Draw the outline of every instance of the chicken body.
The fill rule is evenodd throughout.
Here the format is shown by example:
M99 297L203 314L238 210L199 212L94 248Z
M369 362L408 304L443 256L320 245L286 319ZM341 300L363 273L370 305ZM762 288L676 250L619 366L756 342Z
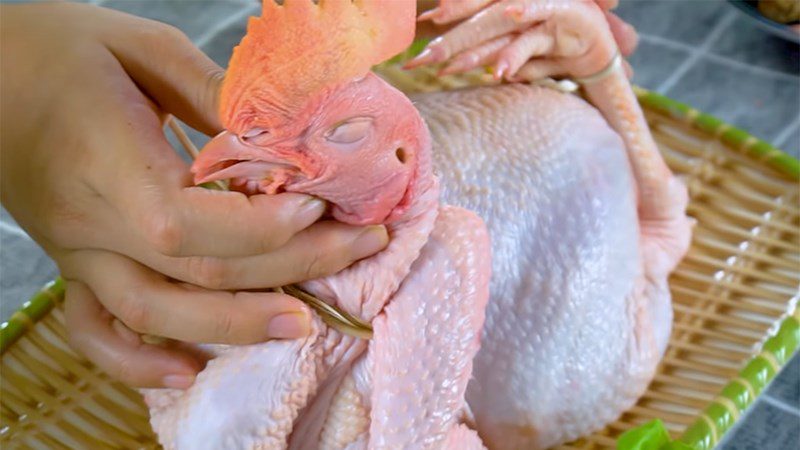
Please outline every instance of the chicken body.
M486 222L491 236L493 260L491 290L482 342L466 397L484 444L493 449L529 449L544 448L575 439L614 420L645 391L669 339L672 315L666 276L678 259L653 244L677 233L681 246L689 240L683 212L686 200L684 188L665 178L674 188L662 209L675 211L674 220L644 221L637 214L637 180L622 140L595 109L577 97L542 88L513 85L419 95L412 98L431 130L435 168L442 181L444 201L476 212ZM671 253L681 256L683 248Z
M668 342L672 315L666 278L685 250L689 235L685 214L686 190L664 170L662 196L653 203L642 197L641 154L632 153L595 108L574 96L543 88L510 85L420 95L412 98L432 135L432 160L426 143L416 155L421 171L411 190L419 194L400 220L389 227L394 239L385 251L334 276L305 283L304 288L373 323L375 338L369 342L345 336L318 321L309 339L233 348L212 347L213 359L189 391L148 391L154 427L166 448L294 448L299 449L444 448L536 449L575 439L615 419L643 393ZM488 282L489 243L480 219L461 208L439 207L439 187L430 174L431 163L441 181L441 201L475 211L487 225L491 242L492 280ZM486 297L489 301L478 353ZM658 174L647 180L658 184Z
M386 249L333 275L302 283L303 289L374 327L371 341L348 336L315 319L309 338L232 347L202 346L211 359L189 390L147 390L144 395L151 411L151 422L161 444L168 449L315 449L480 448L478 435L465 426L465 393L478 347L489 290L490 266L489 238L484 223L471 211L439 204L439 184L431 169L430 139L422 119L405 96L372 73L324 92L290 123L299 130L294 138L267 136L268 144L254 145L226 131L211 140L195 162L196 175L202 180L233 177L241 185L268 178L261 186L266 192L276 180L287 190L320 196L333 204L333 217L349 223L384 223L392 239ZM340 143L340 127L348 128L345 136L353 133L352 117L370 118L366 123L354 122L363 135Z

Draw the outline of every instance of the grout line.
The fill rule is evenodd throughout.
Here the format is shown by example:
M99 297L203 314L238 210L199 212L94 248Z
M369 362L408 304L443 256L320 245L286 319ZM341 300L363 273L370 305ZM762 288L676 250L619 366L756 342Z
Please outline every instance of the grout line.
M714 27L701 45L692 51L692 53L687 60L682 63L661 85L657 87L656 91L665 95L671 89L706 52L728 26L732 24L737 17L735 11L729 11Z
M643 32L638 33L639 37L642 41L661 45L675 49L686 50L684 51L692 52L696 50L696 47L676 41L671 40L660 36L648 34Z
M764 395L761 397L764 402L781 410L795 416L800 417L800 409L797 408L786 403L781 400L775 398L768 395Z
M13 235L18 237L22 237L32 241L32 238L23 230L19 226L5 222L6 221L0 221L0 229L8 232Z
M734 68L752 73L756 75L767 76L779 80L793 82L798 82L798 77L793 75L758 66L751 65L726 57L710 53L705 53L703 57L711 61ZM697 50L694 47L658 36L649 35L642 33L640 37L642 41L664 46L672 49L693 52Z
M789 144L789 139L793 132L799 128L800 128L800 118L797 118L796 120L780 131L772 141L777 148L782 149L785 147L783 146Z
M204 34L196 39L195 44L198 48L201 48L210 42L215 37L230 26L251 15L258 12L258 4L253 4L250 8L245 8L239 13L230 15L226 19L216 23Z

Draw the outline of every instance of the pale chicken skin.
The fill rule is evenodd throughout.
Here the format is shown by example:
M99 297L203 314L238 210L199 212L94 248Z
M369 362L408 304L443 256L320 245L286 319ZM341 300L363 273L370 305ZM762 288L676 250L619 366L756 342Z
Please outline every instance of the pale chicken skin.
M670 331L672 314L666 276L668 267L649 272L643 261L643 241L650 238L637 216L637 188L623 142L594 108L575 96L537 87L514 85L412 96L432 132L435 168L442 180L444 201L477 212L489 226L493 257L491 292L482 342L466 397L485 445L497 449L543 448L577 438L613 420L643 393L666 346ZM673 200L679 205L685 201L679 185Z
M685 212L688 199L686 188L671 173L659 153L624 71L621 57L601 3L588 0L441 0L439 7L420 18L455 27L430 43L408 66L446 62L443 73L457 73L488 65L497 80L537 82L545 77L571 77L581 84L592 107L572 96L538 88L507 86L428 95L416 98L416 105L428 122L434 141L435 165L441 175L445 201L476 211L489 226L494 257L491 292L482 344L466 396L480 436L487 447L502 449L538 449L566 442L598 429L616 418L644 392L669 340L672 316L667 278L688 249L692 223ZM472 18L456 25L461 17Z

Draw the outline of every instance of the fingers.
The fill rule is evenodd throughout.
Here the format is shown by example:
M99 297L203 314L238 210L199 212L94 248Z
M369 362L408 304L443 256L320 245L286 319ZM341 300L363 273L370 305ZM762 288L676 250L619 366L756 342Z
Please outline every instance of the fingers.
M615 14L606 11L606 17L613 36L622 55L626 57L632 54L635 50L638 44L638 35L635 29L621 19Z
M265 253L282 246L297 233L317 221L326 211L326 202L303 194L255 195L250 197L238 192L217 191L193 186L188 166L171 150L154 116L148 119L132 118L140 123L136 130L124 127L118 133L108 129L109 141L120 149L114 161L109 161L106 166L120 170L91 174L98 180L94 189L102 193L108 204L114 206L119 218L128 227L119 230L115 240L106 247L117 250L132 233L143 244L160 253L170 256L192 256L199 255L221 257L252 255Z
M298 232L308 227L322 216L326 209L324 201L300 194L261 195L249 196L236 192L217 191L196 187L165 186L163 195L149 197L142 193L125 201L132 204L131 212L145 240L157 251L170 256L187 256L202 255L222 257L252 255L266 253L282 246Z
M210 135L218 134L223 129L218 114L218 95L225 72L201 51L177 28L158 22L127 15L124 22L131 26L104 29L102 37L106 44L138 86L164 110L175 115L192 127ZM125 15L117 11L108 14Z
M130 386L143 387L166 387L184 389L189 387L193 383L195 375L200 369L200 363L187 354L177 350L143 343L138 336L114 319L103 307L89 288L81 282L69 281L66 289L65 314L70 344L112 377Z
M427 64L433 64L445 61L454 55L475 47L485 42L516 30L524 25L508 15L506 11L508 7L504 1L490 6L430 43L423 52L406 64L405 68L412 68Z
M445 24L471 16L482 9L487 5L496 0L441 0L439 6L435 8L422 13L418 18L418 21L425 21L430 20L437 24Z
M196 257L175 258L164 256L155 252L144 254L140 253L135 257L155 270L185 282L211 289L256 289L280 286L318 278L338 272L358 260L369 256L387 244L388 238L385 228L381 226L362 228L334 222L321 222L296 235L287 244L272 252L254 256L234 258Z
M558 61L543 59L537 59L528 62L521 67L514 77L514 81L536 81L548 77L554 77L563 73L563 69Z
M192 176L187 165L171 148L162 131L158 117L132 83L118 85L113 96L99 99L93 107L108 117L102 141L96 142L97 166L106 169L91 171L89 175L91 188L102 195L108 215L105 219L109 233L98 233L97 240L104 239L100 247L119 251L132 240L157 252L170 256L190 256L231 257L263 254L283 246L297 233L317 221L326 211L326 203L303 194L257 195L249 197L241 193L217 191L192 186ZM103 151L109 146L116 151Z
M513 41L512 35L505 35L480 45L476 48L465 51L456 56L445 68L441 70L440 75L447 75L455 73L465 72L481 66L489 65L495 62L500 51Z
M496 79L503 78L504 75L511 77L531 58L547 54L553 50L554 43L554 39L541 25L530 29L524 32L505 48L500 53L494 73Z
M270 293L212 291L170 282L163 276L123 256L111 252L87 250L75 252L66 257L65 272L68 277L82 280L89 286L108 311L129 328L139 333L159 336L186 342L234 344L248 344L262 342L272 338L296 338L306 336L309 331L310 310L300 301L284 294Z

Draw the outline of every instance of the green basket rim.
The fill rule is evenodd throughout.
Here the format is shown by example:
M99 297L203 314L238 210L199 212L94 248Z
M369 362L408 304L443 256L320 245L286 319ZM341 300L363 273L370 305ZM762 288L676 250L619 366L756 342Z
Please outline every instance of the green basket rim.
M716 137L731 148L761 162L794 180L800 180L800 161L787 153L760 139L709 114L704 113L688 105L652 91L634 85L634 90L641 105L648 107L670 117L687 123L698 130L708 133Z
M671 441L668 433L662 422L657 419L627 431L618 438L618 450L675 450L687 448L698 450L709 450L714 448L744 413L746 409L754 403L763 391L791 358L800 343L800 309L796 309L780 322L777 332L764 342L759 351L729 383L723 387L721 391L686 429L679 439Z

